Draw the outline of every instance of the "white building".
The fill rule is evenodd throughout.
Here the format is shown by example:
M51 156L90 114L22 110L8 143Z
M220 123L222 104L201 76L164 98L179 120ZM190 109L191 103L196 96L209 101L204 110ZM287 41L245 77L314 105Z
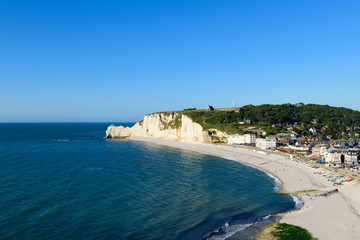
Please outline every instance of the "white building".
M228 144L246 144L250 145L251 144L255 144L256 140L256 135L254 134L245 134L243 135L235 134L233 135L229 135L228 138Z
M305 146L297 145L288 145L288 148L293 151L297 153L302 153L307 154L309 151L309 147Z
M358 163L360 160L360 152L356 151L348 151L347 153L346 151L345 158L345 163L350 164L358 164Z
M325 162L328 163L334 163L338 164L342 162L341 161L342 157L340 156L344 156L343 154L337 151L331 151L329 152L325 152Z
M318 133L317 132L317 129L315 128L311 128L308 130L314 134Z
M349 151L333 150L326 153L325 154L325 162L330 163L340 163L351 164L349 165L355 164L355 165L359 164L360 158L360 152L351 150Z
M276 146L276 139L274 138L267 138L265 139L261 138L257 138L256 141L256 147L258 147L262 149L275 148Z

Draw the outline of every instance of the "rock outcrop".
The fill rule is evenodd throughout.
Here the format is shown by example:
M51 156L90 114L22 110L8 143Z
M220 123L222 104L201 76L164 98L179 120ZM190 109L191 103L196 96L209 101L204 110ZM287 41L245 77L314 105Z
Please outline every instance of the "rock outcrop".
M200 124L193 122L192 119L185 115L174 112L170 113L154 113L145 116L143 120L138 122L132 127L115 126L113 125L109 126L106 132L106 138L124 138L134 136L161 138L177 141L197 143L207 143L214 142L214 140L218 141L220 135L224 141L227 139L227 134L215 129L211 129L211 131L205 130L203 128Z

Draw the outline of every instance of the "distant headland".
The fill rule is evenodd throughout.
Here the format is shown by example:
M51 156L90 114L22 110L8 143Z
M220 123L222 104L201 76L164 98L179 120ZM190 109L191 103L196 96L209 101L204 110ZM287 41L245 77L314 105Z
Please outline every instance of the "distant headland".
M225 108L220 108L216 109L209 105L204 109L190 108L178 111L173 111L159 112L146 115L143 120L136 123L134 127L130 128L118 128L114 126L109 127L106 136L115 138L133 136L139 136L161 138L167 138L173 140L189 142L210 142L217 143L222 142L227 143L230 135L237 134L241 135L246 134L253 134L259 138L284 136L288 134L293 138L312 137L317 137L326 140L343 139L345 140L358 138L360 134L360 112L355 110L341 107L333 107L326 105L308 104L299 103L293 104L272 105L268 104L255 106L253 105L246 105L241 107Z

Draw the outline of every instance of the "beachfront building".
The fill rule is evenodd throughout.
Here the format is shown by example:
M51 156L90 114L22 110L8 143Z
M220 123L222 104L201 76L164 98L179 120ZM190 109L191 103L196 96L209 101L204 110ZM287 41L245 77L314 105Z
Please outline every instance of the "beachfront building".
M359 151L355 151L351 150L349 151L347 151L345 155L345 163L347 164L354 165L359 163L360 159L360 153Z
M295 145L289 145L285 146L281 146L277 147L277 149L283 152L293 153L302 154L308 154L309 152L309 147L305 146Z
M310 150L312 151L312 155L322 158L323 158L326 150L327 149L330 147L328 144L317 144Z
M342 163L342 159L344 164L344 159L345 155L340 152L335 150L334 151L330 151L325 153L325 158L324 158L326 163L333 163L338 164Z
M297 145L290 145L287 147L291 150L293 151L291 152L302 154L308 154L309 152L309 147L305 146Z
M231 145L242 144L243 144L243 139L242 135L236 134L231 134L233 135L229 135L228 138L228 139L227 143Z
M336 148L332 147L330 147L325 151L324 156L325 162L329 163L342 164L347 164L351 165L358 164L360 160L360 151L355 150L343 149Z
M245 145L243 144L250 145L254 145L256 141L256 135L254 134L248 134L240 135L238 134L228 135L228 144L236 144Z
M325 156L325 154L328 150L329 149L331 148L330 145L326 144L321 146L320 147L319 156L322 158L326 157Z
M311 152L312 150L312 155L319 157L320 157L320 146L321 145L317 144L312 148Z
M256 147L260 148L266 150L264 149L275 148L276 146L276 139L274 138L267 138L265 139L261 138L257 138L256 141Z

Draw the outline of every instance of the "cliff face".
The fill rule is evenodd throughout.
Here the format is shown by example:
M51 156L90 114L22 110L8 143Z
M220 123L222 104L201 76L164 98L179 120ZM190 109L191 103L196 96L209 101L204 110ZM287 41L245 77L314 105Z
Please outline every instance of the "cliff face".
M133 136L160 138L172 140L185 142L204 143L210 143L214 139L211 135L215 134L210 131L204 130L200 124L193 122L190 118L185 115L180 115L176 113L153 113L155 114L146 115L142 121L138 122L132 127L115 126L113 125L109 126L106 132L106 138L123 138ZM223 135L225 134L219 131L218 130L219 134Z

